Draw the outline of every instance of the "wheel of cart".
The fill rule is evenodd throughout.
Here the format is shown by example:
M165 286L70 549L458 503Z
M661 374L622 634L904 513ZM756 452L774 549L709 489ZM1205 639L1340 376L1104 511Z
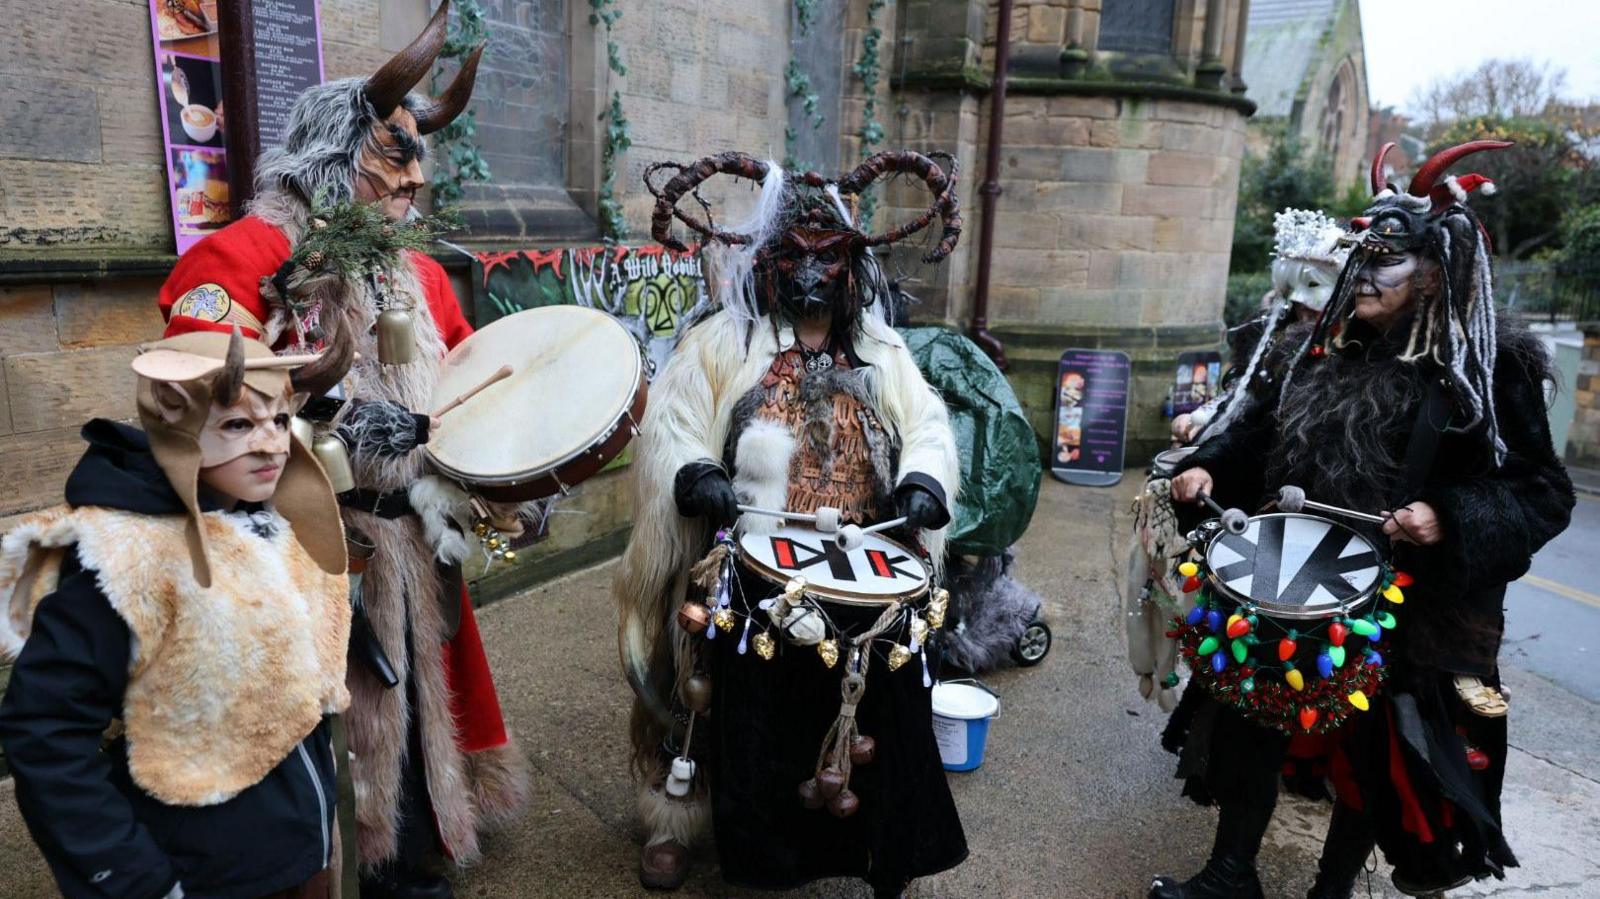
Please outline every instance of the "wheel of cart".
M1041 619L1034 619L1018 638L1011 652L1013 660L1021 667L1031 667L1039 664L1049 652L1053 642L1053 635L1048 625Z

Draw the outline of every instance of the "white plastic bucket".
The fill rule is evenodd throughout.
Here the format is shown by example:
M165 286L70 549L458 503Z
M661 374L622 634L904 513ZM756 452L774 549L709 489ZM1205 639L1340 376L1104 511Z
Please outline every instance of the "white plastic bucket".
M947 771L970 771L979 767L983 761L990 721L1000 715L1000 701L994 692L975 681L953 681L936 683L932 692L933 727L943 766Z

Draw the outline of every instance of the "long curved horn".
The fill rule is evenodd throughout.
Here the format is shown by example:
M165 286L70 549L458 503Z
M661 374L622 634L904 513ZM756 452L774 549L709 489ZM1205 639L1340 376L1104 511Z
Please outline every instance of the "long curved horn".
M727 174L761 183L768 174L768 164L747 154L736 152L727 152L701 159L687 166L671 162L654 163L647 168L643 177L646 187L657 200L652 216L652 239L680 253L688 248L670 234L672 219L676 218L686 226L704 236L726 244L744 245L750 243L751 237L721 230L679 209L676 204L685 195L716 174ZM655 172L662 169L673 169L678 173L659 189L650 181Z
M440 130L460 115L467 105L474 87L479 62L487 43L480 43L465 60L444 93L431 104L415 112L419 134L425 135Z
M239 326L234 324L231 334L223 366L213 378L211 386L213 400L224 406L230 406L238 401L244 383L245 371L245 362L243 338Z
M1494 149L1501 149L1513 146L1513 142L1494 140L1474 140L1442 150L1427 159L1417 170L1407 187L1407 192L1415 197L1427 197L1435 184L1448 168L1463 157L1479 151Z
M1376 195L1385 189L1387 185L1387 180L1384 176L1384 163L1389 152L1395 148L1397 144L1391 141L1385 143L1381 146L1372 160L1370 174L1370 182L1373 194Z
M292 390L296 393L303 393L313 397L325 394L343 379L355 362L355 348L353 340L347 339L344 326L337 316L329 316L324 323L325 335L324 350L316 360L291 370L289 374Z
M387 118L401 102L409 91L428 73L446 40L450 5L449 0L443 0L425 28L406 48L396 54L368 79L363 92L380 119Z
M839 190L844 193L860 194L875 181L886 175L901 173L913 174L922 179L934 196L931 206L914 220L885 233L872 235L866 239L866 246L878 246L899 241L928 227L936 214L943 221L943 230L939 243L923 257L923 262L934 263L947 257L953 250L960 236L963 224L955 191L958 169L956 158L945 152L936 152L926 155L912 151L884 151L870 157L838 182ZM933 159L945 159L950 169L948 176Z

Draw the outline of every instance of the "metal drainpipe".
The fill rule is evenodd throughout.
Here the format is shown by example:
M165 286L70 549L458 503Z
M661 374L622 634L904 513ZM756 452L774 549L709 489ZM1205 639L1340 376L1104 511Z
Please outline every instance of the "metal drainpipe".
M999 0L995 62L991 99L991 117L985 166L984 182L979 191L981 198L981 220L978 253L977 283L973 316L969 332L972 338L993 360L1001 371L1008 371L1010 366L1002 344L987 328L987 320L996 201L1002 190L999 180L1013 0Z

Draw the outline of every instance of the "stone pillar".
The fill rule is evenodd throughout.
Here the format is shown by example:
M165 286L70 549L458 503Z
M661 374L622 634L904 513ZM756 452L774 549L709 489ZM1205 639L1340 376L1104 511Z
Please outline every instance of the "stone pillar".
M1226 0L1207 0L1205 16L1202 60L1196 72L1196 85L1203 88L1212 89L1221 88L1227 69L1222 60L1222 50Z
M1585 326L1575 394L1575 412L1567 442L1566 460L1573 465L1591 468L1600 467L1600 325Z

